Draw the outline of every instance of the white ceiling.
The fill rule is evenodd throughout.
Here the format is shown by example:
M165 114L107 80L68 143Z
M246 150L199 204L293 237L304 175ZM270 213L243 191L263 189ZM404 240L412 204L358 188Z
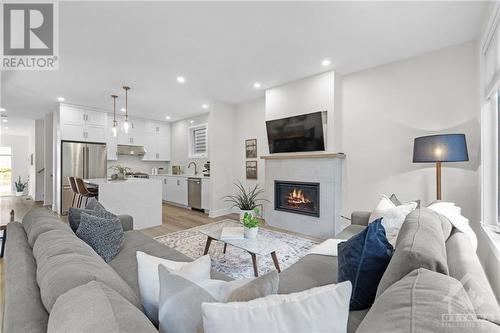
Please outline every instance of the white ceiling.
M129 101L129 114L162 120L168 115L174 120L206 112L200 105L214 101L238 103L264 96L264 89L332 69L344 74L395 61L473 39L478 36L485 2L449 2L277 2L272 3L216 2L60 2L60 69L56 71L7 71L2 73L2 103L10 116L37 118L56 107L56 96L64 96L67 102L108 109L112 106L110 94L118 92L120 108L124 101L121 86L125 84L132 86ZM320 63L323 58L331 59L331 66L324 68ZM186 83L181 85L175 80L178 75L186 77ZM252 88L255 81L263 83L260 91Z

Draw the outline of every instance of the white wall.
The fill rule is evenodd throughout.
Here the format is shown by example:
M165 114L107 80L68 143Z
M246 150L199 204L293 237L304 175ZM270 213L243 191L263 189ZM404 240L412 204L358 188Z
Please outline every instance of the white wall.
M230 212L230 205L222 200L223 196L233 193L233 161L232 154L235 146L235 106L223 103L212 103L208 121L209 135L209 155L211 163L210 198L210 216L213 217L224 215Z
M234 122L234 143L232 155L233 161L233 173L234 181L239 181L247 188L252 188L258 183L260 188L264 188L265 176L265 165L264 160L260 159L261 156L269 154L268 144L265 123L265 99L261 98L256 100L238 105L236 106ZM246 180L246 162L245 139L257 139L257 158L247 160L257 161L258 165L257 180Z
M340 150L346 153L346 190L347 198L344 213L349 213L353 210L372 210L380 193L395 193L403 200L422 199L424 205L435 200L435 169L433 164L412 164L413 139L418 136L440 133L466 133L470 162L444 164L442 186L443 199L455 202L463 208L463 214L477 226L480 217L478 173L480 140L478 96L478 65L475 42L469 42L427 54L345 76L340 80L341 102L341 123L335 128L342 133L342 146Z
M171 159L170 166L176 165L180 165L183 172L188 173L194 173L193 167L189 170L187 170L188 163L192 161L197 164L198 172L201 172L206 161L210 160L210 145L209 147L208 158L189 158L188 139L188 128L195 125L204 124L209 122L209 113L177 121L171 124L171 136L172 140L171 151ZM208 132L209 138L211 134L210 127L209 125ZM214 128L220 128L218 125ZM170 174L172 170L168 170ZM192 119L193 123L190 122Z
M12 171L11 175L12 179L12 193L16 192L14 183L16 180L17 182L19 175L24 183L29 179L30 174L29 157L29 136L25 136L9 135L2 134L0 138L1 145L11 147L12 151L12 158L11 163Z
M326 143L326 151L335 151L336 147L334 142L335 136L335 117L334 113L335 101L335 75L333 71L324 73L303 79L280 86L266 90L266 96L265 100L266 108L266 120L278 119L303 114L321 111L327 111Z

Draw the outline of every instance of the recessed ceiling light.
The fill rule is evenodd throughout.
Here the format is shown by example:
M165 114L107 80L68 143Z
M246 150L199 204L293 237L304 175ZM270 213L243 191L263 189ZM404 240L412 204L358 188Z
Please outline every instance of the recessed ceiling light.
M193 124L194 122L194 120L190 120L190 123Z
M177 82L181 83L185 83L185 78L182 76L178 76L177 78Z
M126 109L125 108L121 108L121 112L126 112Z
M321 65L325 67L330 65L331 63L332 62L328 59L324 59L323 61L322 59Z
M203 104L202 107L204 109L208 109L209 107L209 105L207 104Z
M2 119L2 122L7 123L9 121L6 119Z
M65 98L63 97L59 97L56 99L60 102L64 102L65 100Z
M259 89L261 86L262 85L258 82L255 82L253 85L254 88Z
M7 110L4 108L0 108L0 112L4 112Z
M169 120L172 118L170 116L166 116L166 119Z

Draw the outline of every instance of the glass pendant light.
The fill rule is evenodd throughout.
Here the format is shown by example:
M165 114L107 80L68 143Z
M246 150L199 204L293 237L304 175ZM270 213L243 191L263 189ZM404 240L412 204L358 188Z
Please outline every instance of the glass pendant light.
M113 137L116 137L117 135L117 129L116 112L116 98L118 98L118 96L116 95L111 95L111 96L113 99L113 124L112 129Z
M123 86L123 88L125 91L125 119L123 127L126 134L127 133L128 133L130 125L128 119L128 92L130 89L131 88L127 86Z

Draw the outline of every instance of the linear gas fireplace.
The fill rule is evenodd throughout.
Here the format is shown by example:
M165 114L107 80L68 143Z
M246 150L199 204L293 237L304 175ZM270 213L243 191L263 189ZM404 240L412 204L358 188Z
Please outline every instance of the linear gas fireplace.
M299 182L281 181L275 180L275 210L283 211L317 217L320 217L320 194L319 190L320 184L311 182Z

